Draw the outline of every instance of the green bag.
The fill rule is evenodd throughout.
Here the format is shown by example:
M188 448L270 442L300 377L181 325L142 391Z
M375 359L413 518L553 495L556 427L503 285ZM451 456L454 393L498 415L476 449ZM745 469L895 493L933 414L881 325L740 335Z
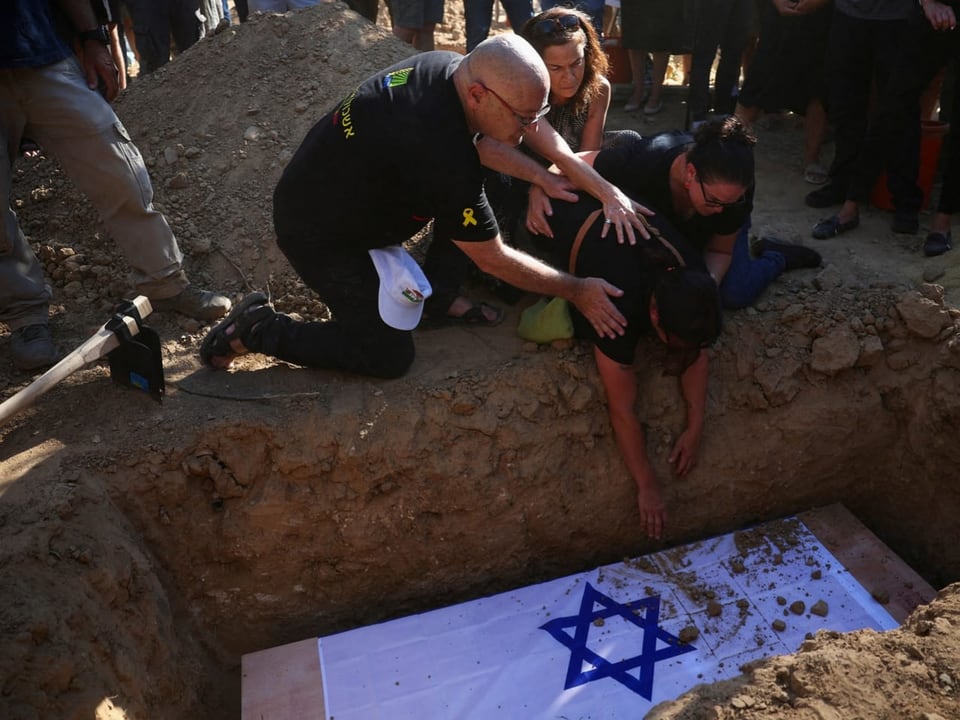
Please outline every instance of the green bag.
M546 344L555 340L573 338L574 331L568 303L565 299L557 297L548 301L542 298L522 312L517 331L521 338L541 344Z

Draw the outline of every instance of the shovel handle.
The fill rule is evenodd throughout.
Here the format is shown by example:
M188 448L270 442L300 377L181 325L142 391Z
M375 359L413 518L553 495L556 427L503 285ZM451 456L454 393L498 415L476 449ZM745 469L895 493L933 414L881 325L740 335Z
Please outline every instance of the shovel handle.
M103 357L118 346L120 341L114 332L106 329L106 323L100 330L26 387L0 404L0 425L74 372ZM152 312L152 306L146 296L138 296L133 301L142 319ZM139 327L135 319L129 316L123 316L123 322L131 336L139 333Z

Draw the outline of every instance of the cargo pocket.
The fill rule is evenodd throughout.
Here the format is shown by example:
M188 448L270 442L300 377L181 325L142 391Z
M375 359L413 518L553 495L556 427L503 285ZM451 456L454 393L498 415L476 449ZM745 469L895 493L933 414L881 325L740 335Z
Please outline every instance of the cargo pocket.
M144 207L150 207L152 202L153 188L142 155L132 141L123 123L118 120L112 125L118 139L117 147L124 158L139 188Z

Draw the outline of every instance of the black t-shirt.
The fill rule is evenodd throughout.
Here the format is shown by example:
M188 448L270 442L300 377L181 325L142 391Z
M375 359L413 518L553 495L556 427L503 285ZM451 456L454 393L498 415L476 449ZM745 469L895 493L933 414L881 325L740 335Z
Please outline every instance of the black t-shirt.
M619 139L615 146L599 151L594 162L595 170L633 199L644 198L651 203L651 207L658 208L684 237L702 252L712 235L733 235L744 225L752 210L753 186L747 191L747 202L742 205L724 208L720 213L704 216L695 214L685 219L675 212L669 182L670 168L676 157L686 151L695 141L690 133L671 131L644 137L635 134Z
M572 314L576 337L594 343L604 355L621 364L632 364L639 338L652 333L649 311L650 300L661 274L681 265L675 256L655 237L645 240L638 236L636 244L619 243L614 231L610 230L605 238L599 237L604 224L601 212L589 228L578 250L574 274L580 277L600 277L623 290L623 296L610 298L627 320L625 334L612 339L599 336L588 321L574 307ZM537 238L539 246L549 248L550 262L565 271L569 270L570 251L578 232L590 213L602 207L593 197L585 197L574 203L554 202L550 225L554 233L554 239ZM701 253L679 233L663 215L658 213L648 220L680 254L687 268L706 270ZM647 198L640 196L637 201L650 202Z
M286 244L321 245L330 250L367 249L399 243L420 232L432 218L436 238L482 241L494 238L499 230L483 189L483 172L452 77L463 56L452 52L423 52L388 68L364 81L310 130L281 177L274 194L274 220L277 234Z

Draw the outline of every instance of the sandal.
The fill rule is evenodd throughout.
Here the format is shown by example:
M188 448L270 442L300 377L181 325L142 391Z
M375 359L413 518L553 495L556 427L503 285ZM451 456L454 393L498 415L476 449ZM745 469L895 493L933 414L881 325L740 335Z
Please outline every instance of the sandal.
M254 292L241 300L217 325L213 327L203 340L199 352L201 360L205 366L215 369L228 367L234 358L249 351L237 352L231 345L232 341L239 340L245 345L250 333L263 321L276 314L268 299L262 292ZM216 362L219 358L222 362Z
M495 327L502 322L506 314L503 309L484 302L473 303L469 309L459 316L452 316L444 313L438 316L425 316L421 323L421 329L433 329L458 324ZM487 317L487 312L491 315L492 319Z
M828 169L819 163L811 163L806 166L804 173L804 180L808 183L816 185L821 185L826 184L829 180L829 173Z

